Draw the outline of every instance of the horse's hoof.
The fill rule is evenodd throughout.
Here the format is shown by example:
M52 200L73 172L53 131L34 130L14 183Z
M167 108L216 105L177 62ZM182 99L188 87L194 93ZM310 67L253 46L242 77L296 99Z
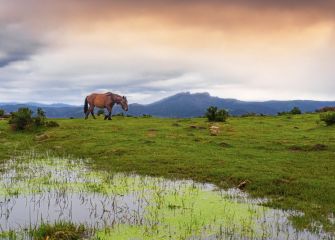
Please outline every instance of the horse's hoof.
M108 118L108 120L113 120L110 118Z

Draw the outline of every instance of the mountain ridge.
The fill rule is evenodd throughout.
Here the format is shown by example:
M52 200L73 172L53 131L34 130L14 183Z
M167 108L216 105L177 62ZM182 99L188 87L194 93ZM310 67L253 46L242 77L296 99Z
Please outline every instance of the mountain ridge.
M243 101L236 99L215 97L206 92L204 93L198 93L182 92L149 104L141 104L135 103L129 104L129 111L127 114L137 116L145 114L161 117L172 117L181 118L203 116L206 110L210 106L215 106L226 109L233 115L240 115L253 112L258 114L275 115L277 112L288 111L294 107L298 107L304 112L313 112L317 109L327 106L335 106L335 101L296 100L287 100L281 101L277 100L261 101ZM35 112L38 107L42 107L49 118L65 118L72 117L76 118L83 117L83 110L82 106L78 106L60 103L49 104L35 103L37 102L18 103L12 102L10 103L0 103L0 107L9 113L15 111L21 107L29 107ZM122 112L122 110L119 106L115 106L113 110L113 115Z

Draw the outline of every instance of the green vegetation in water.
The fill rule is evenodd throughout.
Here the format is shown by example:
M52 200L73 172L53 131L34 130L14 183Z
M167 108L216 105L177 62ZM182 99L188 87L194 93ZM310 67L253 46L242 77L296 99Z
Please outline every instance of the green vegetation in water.
M89 169L84 160L75 160L30 153L23 156L13 158L2 165L0 196L8 201L14 201L23 195L31 196L29 203L36 208L34 200L42 207L44 201L50 205L50 198L57 197L56 202L65 202L64 208L72 209L72 204L69 199L69 194L77 192L81 194L82 202L91 202L92 208L98 208L97 203L107 198L115 199L120 197L121 201L114 201L110 204L102 204L103 208L100 225L95 222L88 224L89 219L82 219L82 223L75 224L70 222L73 217L52 223L50 216L55 212L38 212L37 222L27 222L27 226L20 226L2 233L6 237L9 233L13 236L29 236L34 239L80 239L87 237L94 239L188 239L193 236L201 240L214 235L216 240L226 237L246 237L250 239L267 238L286 238L297 239L304 237L315 239L319 236L332 237L322 232L322 228L318 228L318 233L302 232L295 230L288 219L289 216L300 216L301 213L276 210L256 204L265 202L265 200L257 199L251 199L245 194L234 189L232 194L216 188L212 185L206 185L187 180L173 181L161 178L118 173L114 174L104 171ZM1 209L6 212L7 216L6 222L12 221L15 227L15 219L10 216L9 208L4 204ZM126 213L119 219L113 218L119 210ZM99 198L90 197L90 193L99 194ZM104 219L104 214L112 213L112 217ZM35 226L26 233L24 229L30 226ZM26 218L33 219L34 211ZM41 193L45 193L42 197L38 198ZM12 191L8 189L15 189L15 195ZM99 221L96 217L91 221ZM12 208L20 207L14 204ZM124 203L128 196L128 203ZM25 208L29 207L25 201ZM53 191L59 194L52 195ZM86 194L89 198L84 200ZM95 224L99 228L94 228Z
M76 240L85 238L87 235L86 229L84 225L76 225L70 222L57 222L53 224L49 224L45 223L40 225L37 229L33 230L30 232L30 236L35 240L46 240L44 239L53 240Z
M201 182L210 182L224 188L236 186L246 180L245 190L255 197L267 197L273 200L266 205L284 209L293 209L304 212L304 216L297 216L292 219L296 227L313 229L316 221L328 231L335 232L335 225L329 218L335 211L335 127L326 125L320 121L318 113L296 115L271 117L267 116L254 116L242 118L232 117L225 123L215 123L219 128L219 135L210 136L209 128L211 124L205 118L185 119L172 119L115 117L113 121L73 119L58 119L59 128L48 129L44 132L45 138L36 138L36 133L11 132L6 121L0 121L0 160L5 161L16 152L32 149L38 152L50 151L56 155L69 154L78 158L90 158L93 168L113 172L134 172L145 175L192 179Z

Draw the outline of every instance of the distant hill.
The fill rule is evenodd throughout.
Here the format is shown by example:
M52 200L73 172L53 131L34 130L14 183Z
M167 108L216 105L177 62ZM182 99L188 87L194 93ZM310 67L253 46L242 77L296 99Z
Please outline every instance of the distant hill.
M126 113L135 116L147 114L159 117L175 117L180 118L202 116L209 106L215 106L226 109L233 115L240 115L252 112L260 114L273 115L283 111L288 111L294 107L298 107L304 112L313 112L317 109L327 106L335 106L335 101L319 101L303 100L281 101L266 101L262 102L242 101L234 99L227 99L211 96L207 93L198 93L192 94L188 92L183 92L150 104L144 105L135 103L129 105L129 111ZM0 108L4 109L7 112L15 111L21 107L28 107L35 111L36 111L37 107L41 107L46 111L48 118L67 118L72 117L76 118L83 117L83 106L75 106L59 103L50 105L37 103L27 103L23 104L13 103L0 103ZM113 114L123 112L121 108L118 106L113 108Z

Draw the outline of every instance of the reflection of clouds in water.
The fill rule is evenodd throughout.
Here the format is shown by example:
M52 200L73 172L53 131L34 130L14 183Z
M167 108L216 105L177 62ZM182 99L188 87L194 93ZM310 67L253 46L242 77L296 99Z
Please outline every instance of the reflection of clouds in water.
M252 199L246 193L236 189L221 190L212 184L202 184L187 180L172 181L166 179L135 175L128 175L120 173L114 174L93 171L81 160L71 160L46 156L40 156L32 154L25 157L18 157L7 161L1 166L3 170L0 175L0 220L2 230L21 230L30 226L37 227L43 222L70 221L77 224L83 224L87 227L95 229L102 229L119 224L157 229L164 232L166 225L177 232L184 231L186 235L190 235L188 228L201 229L205 237L195 237L190 239L220 239L219 235L212 235L213 231L222 233L221 237L231 234L236 237L265 236L272 239L317 239L321 237L328 237L320 227L318 235L307 231L297 231L288 219L289 216L298 216L302 213L284 211L267 208L258 205L267 201L266 199Z

